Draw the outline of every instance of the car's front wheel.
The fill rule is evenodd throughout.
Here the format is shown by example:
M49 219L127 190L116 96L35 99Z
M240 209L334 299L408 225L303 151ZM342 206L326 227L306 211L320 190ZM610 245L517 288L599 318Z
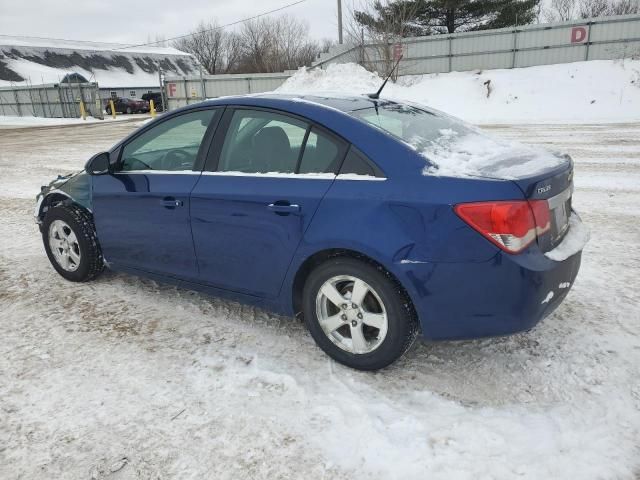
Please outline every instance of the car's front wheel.
M335 360L350 367L362 370L375 370L386 367L405 353L415 340L418 330L417 322L410 301L397 281L378 266L351 257L339 257L326 261L311 272L305 284L303 295L303 314L310 332L318 345Z
M42 232L45 249L50 262L57 272L67 280L78 282L90 281L104 270L104 263L91 214L77 205L58 205L48 210L43 221Z

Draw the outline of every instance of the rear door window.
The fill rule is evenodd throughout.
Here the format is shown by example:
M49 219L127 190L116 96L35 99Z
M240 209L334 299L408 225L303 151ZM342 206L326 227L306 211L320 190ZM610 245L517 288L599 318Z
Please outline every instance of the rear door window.
M258 173L291 173L295 172L309 125L303 121L284 115L272 112L242 109L234 111L225 139L220 156L218 171L229 172Z

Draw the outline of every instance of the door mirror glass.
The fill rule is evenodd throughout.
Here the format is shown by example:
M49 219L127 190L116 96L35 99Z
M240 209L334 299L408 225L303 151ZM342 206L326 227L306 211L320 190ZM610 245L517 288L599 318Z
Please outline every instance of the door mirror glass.
M89 160L85 166L85 171L90 175L102 175L107 174L111 172L110 157L109 152L102 152L95 155Z

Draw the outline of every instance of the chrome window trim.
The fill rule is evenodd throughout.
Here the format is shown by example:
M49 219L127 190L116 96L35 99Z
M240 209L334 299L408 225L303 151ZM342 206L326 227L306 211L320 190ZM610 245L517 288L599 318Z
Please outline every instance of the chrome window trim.
M178 171L162 170L132 170L130 171L122 171L114 172L113 175L122 175L129 174L144 175L148 174L157 175L196 175L217 176L240 177L271 178L313 179L322 180L333 180L333 179L345 181L386 181L388 178L379 177L375 177L367 175L347 174L319 173L303 173L299 174L293 173L285 173L271 172L267 173L249 172L221 171L202 171L182 170Z
M148 170L138 170L122 171L113 172L113 175L134 174L173 174L194 175L199 175L203 172L200 171L186 170L170 171L172 170L156 170L150 169Z
M388 179L384 178L370 176L349 174L341 174L337 175L332 173L283 173L271 172L267 173L247 172L221 171L209 172L211 171L205 171L201 174L208 176L246 177L263 178L279 178L302 179L331 180L336 180L375 181L384 181Z

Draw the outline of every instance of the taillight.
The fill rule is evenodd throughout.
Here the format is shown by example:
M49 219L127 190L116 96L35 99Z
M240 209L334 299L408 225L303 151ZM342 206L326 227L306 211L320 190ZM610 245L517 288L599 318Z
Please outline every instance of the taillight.
M455 205L454 210L458 216L473 228L503 250L509 253L517 253L523 250L535 240L538 236L550 229L550 212L547 200L535 200L529 201L523 200L521 201L503 201L467 203Z

